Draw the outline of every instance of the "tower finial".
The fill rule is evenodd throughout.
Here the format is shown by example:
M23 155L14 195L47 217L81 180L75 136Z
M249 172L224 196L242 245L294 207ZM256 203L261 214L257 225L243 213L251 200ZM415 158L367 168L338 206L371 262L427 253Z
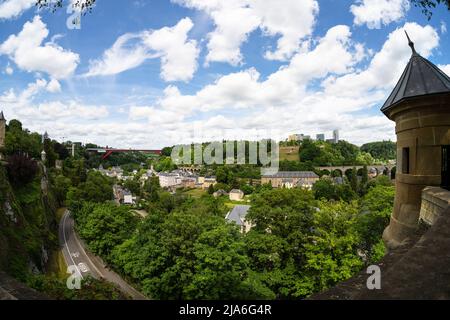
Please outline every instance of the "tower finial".
M409 46L410 46L412 51L413 55L417 54L416 50L415 49L414 43L411 40L406 30L404 31L407 37Z

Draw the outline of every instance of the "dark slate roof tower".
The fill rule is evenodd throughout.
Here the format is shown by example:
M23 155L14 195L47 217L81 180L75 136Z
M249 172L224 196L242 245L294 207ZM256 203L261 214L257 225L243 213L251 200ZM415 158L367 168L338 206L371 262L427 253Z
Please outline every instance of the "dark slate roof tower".
M413 43L407 34L408 41L412 51L412 55L399 81L381 109L384 114L396 124L397 149L396 188L394 207L389 226L384 231L383 238L388 246L392 248L401 245L414 234L418 227L420 218L424 221L430 221L427 210L421 207L423 189L428 186L439 187L450 190L450 78L431 62L419 55L416 51Z
M0 114L0 121L5 121L6 120L4 116L3 111L1 111Z
M387 111L406 99L421 96L437 94L448 92L450 91L450 79L447 75L431 62L419 55L416 51L413 43L405 31L410 46L412 50L412 55L399 81L381 109L381 111L387 115Z

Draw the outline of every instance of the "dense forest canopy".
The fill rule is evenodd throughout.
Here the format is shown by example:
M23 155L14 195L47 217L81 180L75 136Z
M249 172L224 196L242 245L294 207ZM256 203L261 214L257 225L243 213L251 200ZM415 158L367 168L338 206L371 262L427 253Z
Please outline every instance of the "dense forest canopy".
M396 159L396 144L395 142L387 141L382 141L380 142L375 142L367 143L361 146L361 151L366 152L372 155L372 157L377 158L375 159L387 160Z
M316 198L313 192L300 189L266 189L255 195L251 203L249 218L254 226L248 234L240 233L238 228L224 219L227 210L222 199L216 199L208 195L196 199L179 195L171 195L160 191L160 197L149 204L147 217L139 223L122 207L116 207L96 201L75 201L71 204L80 234L85 238L93 252L100 255L117 270L135 281L147 296L157 299L272 299L303 298L350 277L367 264L377 261L384 255L384 246L381 241L381 233L388 222L393 203L393 187L375 183L360 200L338 201L330 202L324 198Z

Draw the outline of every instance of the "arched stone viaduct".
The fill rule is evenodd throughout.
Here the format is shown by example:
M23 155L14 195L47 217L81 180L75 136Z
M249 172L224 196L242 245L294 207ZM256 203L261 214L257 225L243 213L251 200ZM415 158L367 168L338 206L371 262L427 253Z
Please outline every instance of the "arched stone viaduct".
M354 166L326 166L316 167L316 169L321 170L327 170L331 172L337 170L341 171L342 174L345 174L346 171L350 169L351 171L354 167L357 170L364 168L364 166L358 165ZM383 173L387 168L388 174L389 176L391 172L391 170L397 165L391 164L388 164L384 165L371 165L367 166L367 168L369 172L373 169L375 169L377 173L377 175L383 174Z

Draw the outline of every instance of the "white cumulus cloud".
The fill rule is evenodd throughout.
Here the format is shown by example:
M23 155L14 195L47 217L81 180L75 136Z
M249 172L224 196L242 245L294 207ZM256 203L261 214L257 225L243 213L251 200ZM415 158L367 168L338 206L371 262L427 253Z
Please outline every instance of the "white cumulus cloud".
M58 80L54 79L51 79L50 82L48 82L46 89L49 92L53 93L60 92L61 90L61 86Z
M0 19L8 19L15 18L19 16L25 11L29 9L35 5L36 4L36 0L6 0L2 2L0 2Z
M192 29L193 25L192 21L188 18L184 18L172 27L167 27L157 30L147 30L139 33L131 34L125 34L118 38L112 47L104 52L103 57L97 60L91 61L89 70L85 75L86 77L113 75L138 67L148 59L161 58L161 78L166 81L189 81L193 76L197 68L197 60L199 53L196 40L188 40L188 32Z
M35 16L31 22L26 22L21 32L16 35L12 35L4 42L0 46L0 54L6 55L21 69L31 72L45 72L55 79L62 79L71 76L74 72L79 62L79 55L71 51L64 49L53 42L42 43L49 36L49 31L39 16Z
M438 66L445 74L446 72L446 75L450 77L450 64L446 64L448 65L440 65Z
M354 23L357 25L362 25L366 24L369 29L380 29L382 25L387 25L391 23L400 21L406 14L410 7L410 1L406 0L357 0L355 4L351 5L350 10L354 16Z
M275 51L266 51L265 58L275 60L287 60L296 52L300 50L300 41L311 35L319 9L318 1L312 0L293 1L289 0L229 0L225 1L183 0L171 0L176 3L189 8L203 11L212 19L216 28L208 34L208 54L206 58L206 63L213 62L225 62L235 66L244 63L240 47L248 38L251 33L259 28L265 36L279 37Z

